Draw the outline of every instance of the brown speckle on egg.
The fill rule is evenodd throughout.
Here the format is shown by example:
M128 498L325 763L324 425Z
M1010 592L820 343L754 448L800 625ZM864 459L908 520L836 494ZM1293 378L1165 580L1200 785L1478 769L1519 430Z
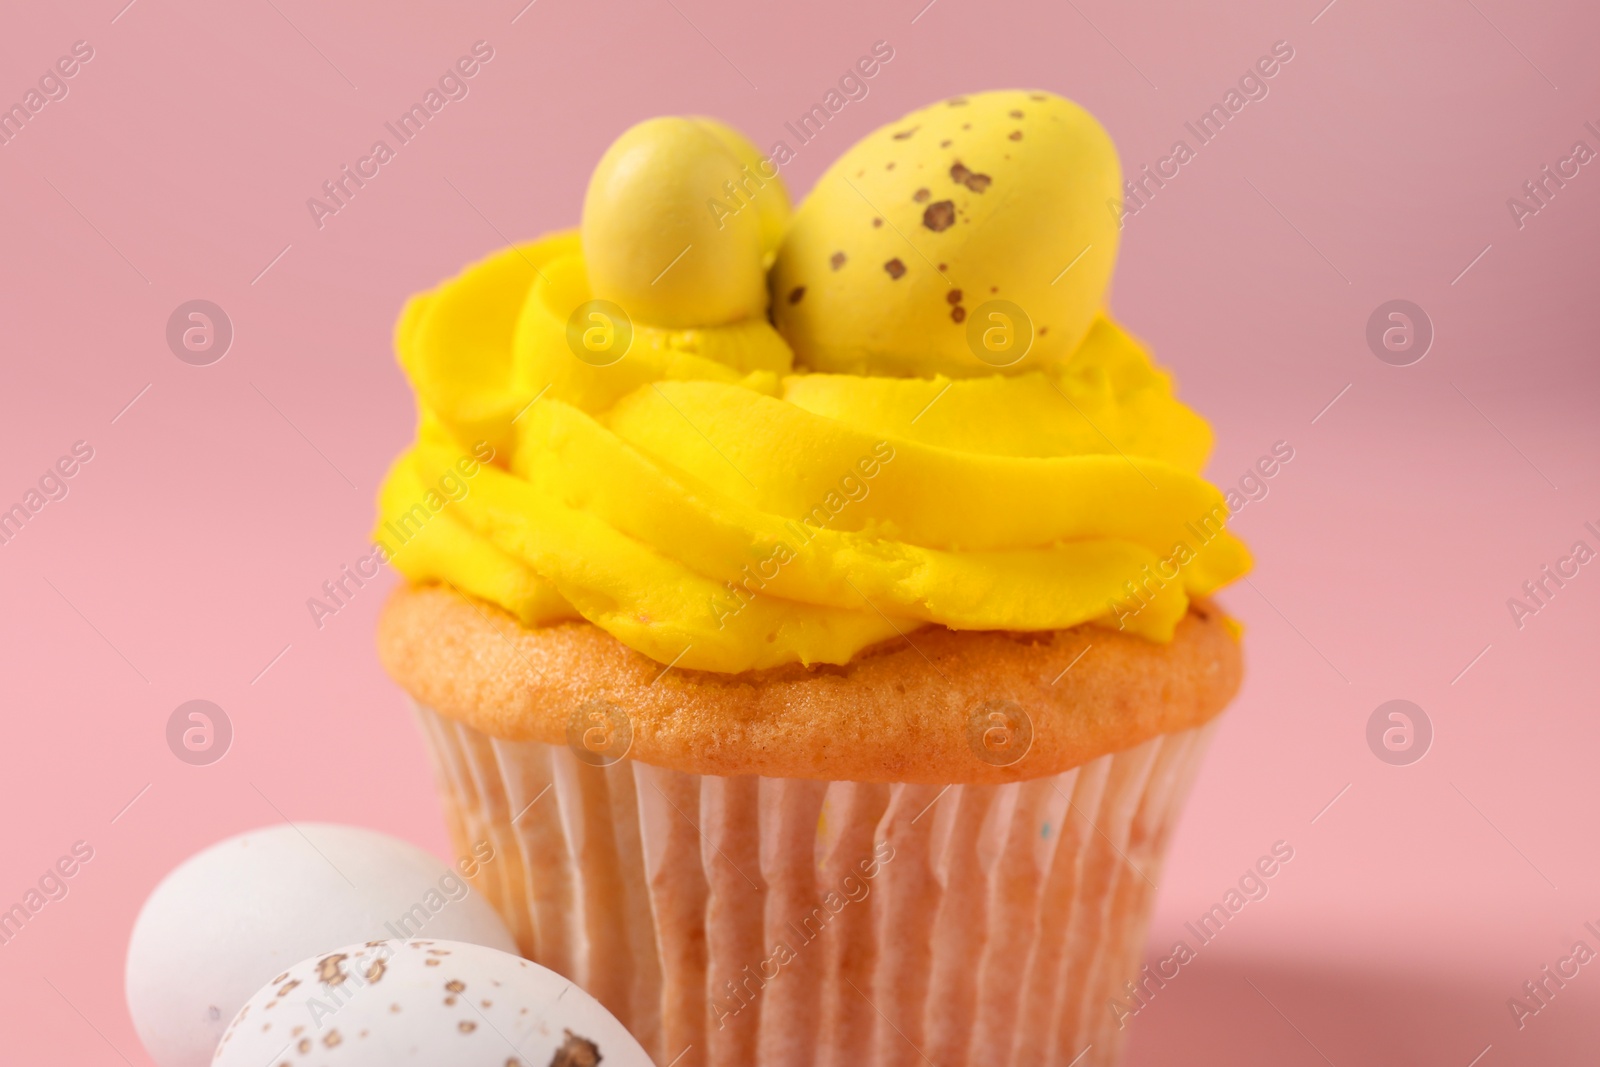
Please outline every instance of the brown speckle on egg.
M881 228L883 224L883 219L880 217L875 217L872 222L873 228Z
M951 309L951 318L953 322L958 324L963 322L966 316L966 312L963 307L957 306Z
M341 966L344 960L348 958L345 954L337 953L324 958L318 962L318 978L323 984L332 986L341 984L348 978Z
M898 280L906 273L906 269L900 258L893 258L884 263L884 269L888 272L892 279Z
M364 976L368 982L376 982L382 979L386 971L386 960L378 957L366 971Z
M787 301L792 305L799 303L803 297L806 291L804 286L798 286L791 290Z
M844 265L847 260L846 254L841 251L836 251L830 258L829 262L831 269L837 271Z
M446 983L444 988L449 992L458 994L464 991L466 987L459 979L452 979Z
M1008 112L1009 116L1013 118L1020 119L1024 117L1024 113L1020 110L1014 109Z
M603 1059L597 1044L586 1038L576 1035L569 1029L564 1029L565 1040L552 1057L549 1067L596 1067Z
M919 188L913 195L913 200L918 203L923 203L927 202L931 195L930 191L926 188Z
M954 97L947 101L948 106L965 106L968 102L967 98L963 97Z
M297 979L289 981L278 989L276 996L281 997L285 996L302 983Z
M296 1037L300 1036L304 1031L305 1027L301 1025L293 1028L291 1032L291 1036Z
M398 1003L392 1003L390 1009L391 1013L400 1013L402 1009Z
M1008 136L1008 138L1013 141L1020 141L1023 136L1022 131L1018 130L1014 130Z
M895 161L890 161L886 163L885 170L893 170L896 165Z
M342 1043L342 1037L337 1030L331 1030L323 1039L323 1044L328 1048L332 1048L336 1047Z
M297 1051L303 1054L308 1053L312 1047L312 1041L308 1038L302 1038L296 1045Z
M961 128L964 130L971 130L971 123L967 123L963 124Z
M275 985L284 981L289 977L289 972L284 972L272 980L271 984Z
M431 958L424 960L424 966L437 966L441 963L438 959Z
M963 296L961 289L953 289L947 295L947 302L953 305L960 304Z
M940 262L937 266L937 270L941 273L948 269L948 264Z
M942 232L950 227L955 221L955 208L952 200L943 200L930 204L925 210L922 221L925 227L934 232Z
M905 140L911 137L920 127L914 126L910 128L893 134L893 139L898 140Z
M470 1020L462 1020L458 1022L458 1030L463 1034L469 1034L475 1031L477 1027L476 1023Z
M999 289L998 286L991 286L990 290L991 294L998 293Z
M457 1002L457 996L451 995L444 998L443 1003L447 1007L453 1007Z
M1041 337L1045 336L1048 332L1049 326L1041 326L1038 332Z
M963 185L971 191L982 193L988 188L992 180L988 175L972 171L959 161L955 161L950 168L950 175L953 181Z
M1049 98L1046 95L1038 93L1030 93L1029 98L1036 101L1045 101Z

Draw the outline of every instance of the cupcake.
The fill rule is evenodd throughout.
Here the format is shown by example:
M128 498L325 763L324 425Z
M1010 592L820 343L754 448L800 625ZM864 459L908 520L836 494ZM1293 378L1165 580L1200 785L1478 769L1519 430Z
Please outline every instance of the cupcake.
M660 1065L1115 1063L1123 1036L1114 1003L1135 979L1166 844L1215 718L1242 677L1237 628L1206 597L1249 568L1221 493L1201 477L1211 432L1105 306L1119 232L1120 169L1107 134L1084 109L1048 93L1007 90L945 100L872 133L839 158L793 214L777 169L793 154L781 141L765 157L728 127L704 118L652 119L624 133L597 164L578 229L499 252L408 304L397 328L398 357L420 401L417 441L395 464L381 494L377 547L406 578L380 618L380 656L415 704L457 848L489 840L497 857L477 878L529 957L575 980L618 1016Z

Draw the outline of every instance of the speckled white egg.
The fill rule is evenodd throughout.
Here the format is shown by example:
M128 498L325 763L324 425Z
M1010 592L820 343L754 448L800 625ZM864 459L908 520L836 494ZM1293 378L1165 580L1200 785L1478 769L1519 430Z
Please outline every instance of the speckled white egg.
M243 833L198 853L169 873L150 895L133 927L126 966L126 996L137 1033L159 1067L206 1067L230 1018L262 984L306 957L336 945L386 938L425 937L475 943L514 952L514 941L492 907L466 883L479 869L491 871L497 855L488 841L450 867L411 843L366 829L328 824L285 824Z
M217 1047L214 1067L389 1067L400 1063L435 1067L598 1067L653 1067L643 1048L597 1000L557 973L517 956L481 946L433 939L388 940L353 945L313 956L287 969L255 994L236 1015Z

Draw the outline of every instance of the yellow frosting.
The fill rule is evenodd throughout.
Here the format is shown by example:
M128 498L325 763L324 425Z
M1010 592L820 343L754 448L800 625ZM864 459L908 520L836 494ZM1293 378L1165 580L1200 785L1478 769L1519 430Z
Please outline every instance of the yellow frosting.
M880 375L820 372L760 315L719 326L672 328L595 312L583 243L575 230L503 251L409 302L396 329L396 350L420 402L418 440L395 463L381 493L376 540L396 568L414 582L440 581L504 608L529 626L582 617L663 664L733 673L788 663L845 663L863 647L931 623L962 629L1042 631L1095 622L1166 642L1189 603L1248 570L1248 552L1221 526L1229 513L1220 492L1200 476L1212 439L1206 423L1174 398L1170 379L1103 310L1070 350L999 370L960 365L948 347L919 369L900 348Z

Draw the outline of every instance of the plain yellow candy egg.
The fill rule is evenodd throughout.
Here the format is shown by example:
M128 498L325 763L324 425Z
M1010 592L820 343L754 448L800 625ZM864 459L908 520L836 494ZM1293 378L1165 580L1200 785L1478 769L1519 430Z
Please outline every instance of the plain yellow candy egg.
M925 107L866 136L830 167L795 213L771 272L774 321L796 352L797 363L818 370L859 374L975 376L1026 371L1072 353L1102 310L1118 246L1121 171L1113 144L1102 126L1083 108L1054 94L1016 90L970 94Z
M592 176L584 203L581 237L592 295L618 304L635 322L668 327L715 326L762 314L767 304L760 213L754 205L727 212L727 184L739 182L742 164L718 132L702 121L683 117L661 117L643 121L623 133L604 154Z

